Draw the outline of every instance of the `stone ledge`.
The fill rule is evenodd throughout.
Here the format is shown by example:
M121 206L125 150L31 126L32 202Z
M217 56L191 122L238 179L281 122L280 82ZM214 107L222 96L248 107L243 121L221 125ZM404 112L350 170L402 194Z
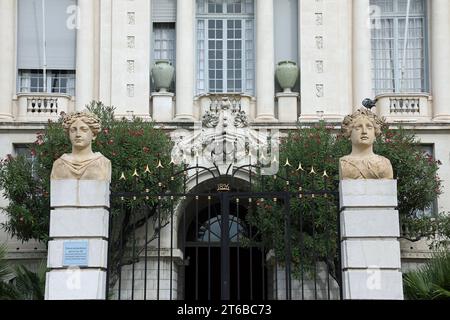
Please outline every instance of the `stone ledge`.
M398 238L400 235L399 222L398 210L380 209L369 210L344 210L341 214L340 218L341 232L341 238L350 238L354 237L358 238L377 237L393 237Z
M397 194L397 180L341 180L339 185L340 199L340 205L341 209L349 208L353 207L360 208L368 207L372 208L387 207L394 208L398 205Z
M353 268L381 268L400 269L401 267L399 242L395 239L393 240L346 240L342 242L342 265L344 269Z
M96 239L88 239L88 265L85 267L96 268L107 268L107 261L108 243L106 240ZM49 241L48 246L49 247L48 254L47 267L50 268L68 268L63 265L64 246L64 242L77 241L81 240L63 240L59 239Z
M87 237L91 237L108 238L109 213L106 209L98 208L59 208L57 209L51 210L50 217L50 230L49 235L51 238L64 237L76 237L80 238Z
M50 206L54 208L59 207L102 207L109 208L109 197L110 193L109 186L109 181L89 180L78 180L72 179L70 180L51 180L50 195Z
M365 270L352 270L343 272L343 291L344 299L361 299L394 300L403 300L403 291L402 274L400 271L390 270L369 269Z
M105 300L106 276L106 271L93 269L62 269L60 270L53 270L47 273L46 278L45 299L48 300Z

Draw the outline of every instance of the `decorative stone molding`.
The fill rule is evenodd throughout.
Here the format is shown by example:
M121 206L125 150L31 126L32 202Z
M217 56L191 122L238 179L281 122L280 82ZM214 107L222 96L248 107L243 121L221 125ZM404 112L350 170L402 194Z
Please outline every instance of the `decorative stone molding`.
M376 96L376 109L378 116L385 117L388 122L426 122L431 121L433 113L432 99L430 95L425 93L409 94L396 94L392 93L390 94L383 94Z
M172 160L176 163L183 162L192 166L196 164L207 167L221 167L226 171L229 165L235 166L255 164L259 161L273 169L272 165L278 166L278 161L274 161L274 157L278 156L277 151L280 135L278 130L256 130L249 127L248 113L242 107L238 96L231 96L209 95L209 108L203 113L202 120L195 126L193 131L178 130L172 133L172 139L175 145L172 151Z
M16 102L17 104L17 113L16 117L18 121L24 121L31 122L35 121L42 122L46 122L50 119L54 121L58 119L61 113L71 113L74 109L74 101L72 96L64 94L52 93L18 93Z

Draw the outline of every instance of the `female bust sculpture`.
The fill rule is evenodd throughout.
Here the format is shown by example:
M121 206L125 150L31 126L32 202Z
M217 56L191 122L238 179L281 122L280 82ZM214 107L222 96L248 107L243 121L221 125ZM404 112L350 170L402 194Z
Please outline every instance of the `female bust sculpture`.
M76 112L65 117L63 121L63 126L70 139L72 146L72 153L64 154L54 162L51 175L51 179L61 180L66 179L91 180L98 180L111 181L111 162L100 153L92 151L92 141L95 140L101 128L99 119L92 114L83 112Z
M339 171L340 179L393 179L393 171L392 166L389 160L383 156L377 155L373 152L373 144L377 136L381 135L381 129L382 121L373 113L369 109L359 110L345 118L342 124L342 130L345 137L350 138L352 145L352 153L339 159Z

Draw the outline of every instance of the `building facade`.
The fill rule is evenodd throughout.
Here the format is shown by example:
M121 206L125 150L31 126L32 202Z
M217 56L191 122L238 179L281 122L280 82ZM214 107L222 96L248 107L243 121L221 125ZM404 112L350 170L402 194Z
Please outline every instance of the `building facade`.
M189 129L205 115L212 97L237 97L248 117L250 127L284 130L295 129L299 123L312 123L322 120L337 124L348 114L359 108L364 98L376 98L376 112L393 124L399 124L415 132L426 150L442 163L439 174L444 182L444 191L428 214L450 210L449 182L450 175L450 3L446 0L166 0L1 0L0 6L0 155L27 153L26 144L34 142L36 133L44 128L48 119L57 119L60 113L82 110L93 99L115 107L119 116L139 116L153 121L168 130L183 128ZM278 61L294 61L300 68L300 76L292 92L283 92L274 77ZM8 241L11 259L35 259L45 256L45 247L35 243L21 243L2 233L0 241ZM150 69L160 59L168 59L175 68L175 80L168 92L157 91ZM407 268L427 257L426 246L422 243L404 243L402 254Z

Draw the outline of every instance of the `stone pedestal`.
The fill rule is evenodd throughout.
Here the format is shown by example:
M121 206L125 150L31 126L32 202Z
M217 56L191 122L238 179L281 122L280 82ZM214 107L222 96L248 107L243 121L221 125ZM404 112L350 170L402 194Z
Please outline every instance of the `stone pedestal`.
M169 92L156 92L152 94L152 119L157 122L166 122L174 120L174 105L173 100L174 94Z
M276 95L278 102L278 120L281 122L297 122L298 116L297 105L298 107L298 100L299 94L294 92L288 93L277 93Z
M403 292L400 253L400 245L398 239L400 233L398 211L395 209L397 205L397 180L342 180L340 184L340 205L342 210L340 219L341 231L341 245L343 276L342 282L344 299L376 299L399 300L403 299Z
M48 245L48 255L47 266L50 270L47 274L45 296L46 300L91 299L105 299L108 244L109 202L109 182L93 180L51 180L51 197L50 230L49 235L51 239Z

